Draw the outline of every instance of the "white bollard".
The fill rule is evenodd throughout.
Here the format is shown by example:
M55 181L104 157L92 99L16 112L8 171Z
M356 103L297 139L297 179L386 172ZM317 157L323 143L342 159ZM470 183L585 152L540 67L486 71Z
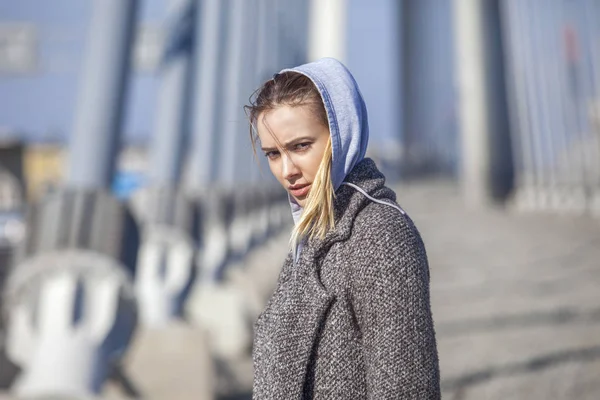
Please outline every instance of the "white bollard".
M269 193L265 192L260 193L259 202L256 213L257 213L257 225L256 229L257 243L262 244L268 239L270 233L269 230L269 210L270 198Z
M234 208L233 219L230 225L228 234L229 238L229 246L234 260L238 262L246 256L250 247L253 231L253 222L252 207L250 203L252 200L251 196L252 192L250 188L243 188L245 189L233 192L233 198Z
M230 282L216 284L205 282L200 286L196 296L195 322L207 333L211 349L214 354L226 359L232 359L244 354L252 343L252 334L247 300L244 293L237 287Z
M189 235L177 228L157 225L151 225L146 227L140 248L135 280L135 290L137 297L141 323L146 327L159 328L166 326L169 322L182 316L183 304L193 282L195 274L195 244Z
M113 365L119 362L128 346L136 324L136 310L130 279L121 265L108 257L89 251L65 250L34 257L17 266L16 273L8 279L6 305L8 320L6 342L7 354L23 371L13 386L14 393L20 397L55 396L93 396L99 393Z
M200 227L202 231L197 235L201 238L196 260L197 277L185 306L185 313L195 325L203 326L204 310L205 304L202 296L206 286L216 285L220 278L229 253L228 232L228 221L231 210L230 193L214 188L200 195L197 205L200 209L201 221Z

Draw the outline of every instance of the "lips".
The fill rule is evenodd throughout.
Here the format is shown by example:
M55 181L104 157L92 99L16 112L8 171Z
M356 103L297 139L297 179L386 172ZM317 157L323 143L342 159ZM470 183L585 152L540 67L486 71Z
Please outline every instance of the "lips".
M310 187L310 184L300 184L296 185L293 185L288 187L289 192L295 197L303 197L307 195L309 191Z

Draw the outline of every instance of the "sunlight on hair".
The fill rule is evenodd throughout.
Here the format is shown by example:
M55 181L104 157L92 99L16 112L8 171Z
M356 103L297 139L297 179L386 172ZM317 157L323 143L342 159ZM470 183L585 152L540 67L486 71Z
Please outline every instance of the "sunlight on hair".
M290 243L294 252L295 252L299 242L305 238L311 239L315 237L323 239L328 231L334 228L334 213L333 204L335 195L331 178L332 151L331 138L329 138L319 169L313 183L300 219L294 228L290 239Z

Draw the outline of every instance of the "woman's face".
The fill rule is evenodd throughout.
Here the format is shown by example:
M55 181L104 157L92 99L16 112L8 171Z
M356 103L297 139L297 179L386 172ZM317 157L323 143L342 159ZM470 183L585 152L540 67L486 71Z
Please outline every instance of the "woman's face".
M311 112L310 107L304 106L293 107L282 105L273 110L258 115L257 128L262 150L267 158L271 171L284 188L294 197L300 206L304 207L307 198L313 181L319 168L329 137L328 127L323 125Z

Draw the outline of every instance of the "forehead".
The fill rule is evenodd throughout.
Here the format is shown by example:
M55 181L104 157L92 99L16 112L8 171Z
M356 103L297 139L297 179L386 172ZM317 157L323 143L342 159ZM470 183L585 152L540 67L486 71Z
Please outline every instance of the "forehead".
M259 115L257 121L257 128L259 139L263 145L269 147L278 142L282 144L289 142L298 137L305 136L317 136L323 129L322 125L312 113L309 107L303 106L293 107L284 105Z

